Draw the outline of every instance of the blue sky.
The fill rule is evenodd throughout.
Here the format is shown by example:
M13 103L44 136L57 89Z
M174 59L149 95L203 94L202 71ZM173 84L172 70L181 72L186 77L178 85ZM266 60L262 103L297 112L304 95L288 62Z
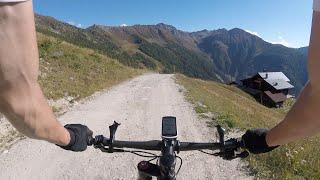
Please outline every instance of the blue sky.
M156 24L161 22L172 25L181 30L188 31L196 31L204 29L212 30L222 28L231 29L237 27L251 32L258 35L267 41L275 43L280 43L292 47L298 47L307 46L309 41L312 12L312 0L34 0L34 7L36 12L45 15L52 16L60 20L82 27L87 27L93 24L97 24L117 26L124 24L128 25L141 24Z

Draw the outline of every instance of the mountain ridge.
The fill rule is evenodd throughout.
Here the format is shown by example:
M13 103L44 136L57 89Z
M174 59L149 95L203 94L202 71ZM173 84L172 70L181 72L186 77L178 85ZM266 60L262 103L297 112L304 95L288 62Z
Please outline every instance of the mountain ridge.
M283 71L292 81L296 88L295 94L299 93L306 82L308 78L306 67L307 51L307 47L299 48L289 48L282 45L273 44L266 41L259 37L239 28L211 30L204 30L193 32L188 32L180 30L171 25L160 23L153 25L113 26L93 25L85 29L76 27L49 17L36 15L36 22L37 30L45 34L48 34L87 48L91 48L118 60L125 65L141 68L157 69L162 72L169 73L182 73L191 77L206 79L224 82L236 81L247 77L259 71L267 70L270 71Z

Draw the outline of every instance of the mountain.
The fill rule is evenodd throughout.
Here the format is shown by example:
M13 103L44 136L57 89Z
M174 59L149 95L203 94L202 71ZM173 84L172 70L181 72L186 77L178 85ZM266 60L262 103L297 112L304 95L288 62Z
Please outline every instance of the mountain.
M223 82L228 82L242 79L259 71L283 71L292 81L296 88L295 94L298 94L308 79L306 67L307 52L307 48L295 49L269 43L260 38L245 31L237 28L229 30L223 29L210 31L206 30L195 32L186 32L179 30L172 26L161 23L154 25L138 25L122 27L115 27L98 25L94 25L84 29L73 26L50 17L36 15L36 27L39 32L62 39L71 43L84 47L93 49L112 58L117 59L123 64L137 68L147 68L167 73L182 73L188 76L193 77L218 81Z
M233 29L229 31L226 30L203 37L198 43L198 47L203 51L210 55L211 58L219 68L220 71L229 75L236 80L242 79L249 75L255 74L256 72L265 70L270 71L281 71L286 74L295 86L298 92L301 90L308 78L307 73L307 49L303 48L299 49L290 48L280 45L275 45L267 42L258 37L239 29Z

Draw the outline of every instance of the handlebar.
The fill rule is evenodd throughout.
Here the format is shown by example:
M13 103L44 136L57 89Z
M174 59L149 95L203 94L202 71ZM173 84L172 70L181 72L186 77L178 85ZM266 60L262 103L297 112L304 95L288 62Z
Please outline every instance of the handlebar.
M109 147L111 146L115 148L128 148L132 149L151 150L156 151L161 150L161 141L156 140L150 141L120 141L116 140L112 141L108 138L107 138L102 135L99 135L97 136L90 141L92 142L88 145L101 146L105 146Z
M112 142L109 138L107 138L102 135L99 135L94 138L93 138L89 144L90 145L98 146L100 145L107 146L111 146L115 148L124 148L137 149L144 150L159 151L162 149L163 141L156 140L148 141L118 141L116 140ZM173 141L174 145L176 151L182 151L203 150L217 150L223 148L223 146L219 143L203 143L185 142Z
M173 149L172 150L178 153L181 151L189 151L198 150L202 152L202 150L218 150L220 151L210 155L219 156L228 159L233 159L238 157L242 158L246 157L250 154L245 150L239 153L238 154L238 150L245 147L243 141L238 139L233 138L226 141L224 141L224 131L221 126L217 126L219 135L219 142L210 143L210 142L201 143L191 142L181 142L174 138L165 138L161 141L157 140L145 141L121 141L115 140L115 133L117 128L120 124L114 121L114 125L109 126L110 132L110 138L107 138L102 135L95 136L95 138L91 137L88 140L88 144L89 146L93 145L96 148L98 148L104 152L112 153L115 152L131 152L123 149L123 148L144 150L155 151L161 151L165 149L169 146Z

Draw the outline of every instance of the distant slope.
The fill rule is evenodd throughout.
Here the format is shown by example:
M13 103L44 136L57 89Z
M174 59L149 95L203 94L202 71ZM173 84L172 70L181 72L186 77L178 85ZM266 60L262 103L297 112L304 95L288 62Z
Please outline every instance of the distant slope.
M81 47L90 48L102 54L108 55L110 57L119 60L122 64L130 66L137 68L142 68L146 67L150 69L157 69L157 62L148 57L146 57L142 54L138 52L132 55L130 55L122 50L118 45L113 42L109 36L107 36L102 32L94 28L85 30L80 28L75 27L63 22L58 21L51 17L36 15L36 27L38 32L58 38Z
M271 128L283 119L285 115L285 109L272 109L264 107L238 88L209 81L189 78L181 75L177 75L175 80L186 89L186 95L189 101L193 103L198 114L208 120L208 125L214 126L212 125L220 124L229 129L235 128L244 130L254 128ZM302 140L298 142L283 146L273 151L273 152L261 155L251 155L247 160L252 171L258 179L319 179L320 175L320 154L319 150L320 142L320 137L314 137L307 140Z
M40 74L39 81L47 98L52 99L59 99L67 96L71 96L75 98L83 98L89 96L95 92L112 86L131 77L141 74L143 71L124 66L117 61L106 56L97 53L90 49L81 48L52 37L37 33L40 57Z
M94 25L86 29L82 29L56 20L50 17L46 17L38 15L36 17L37 31L60 38L74 44L84 47L91 48L118 60L122 63L133 67L146 68L157 70L168 73L182 73L191 77L214 80L222 82L227 82L244 78L257 72L265 70L272 71L283 71L292 81L296 88L296 93L298 93L308 79L307 75L306 64L307 54L306 49L295 49L269 43L258 37L237 28L230 30L223 29L211 31L205 30L192 33L181 31L172 26L161 23L156 25L138 25L123 27L114 27Z
M171 72L169 73L180 72L192 77L196 77L215 80L218 80L214 71L213 63L211 62L201 54L199 54L175 42L168 44L161 44L159 40L152 41L152 37L154 37L157 33L159 38L169 39L172 37L167 37L164 32L167 31L166 26L162 25L156 26L161 29L150 28L149 31L147 26L142 26L146 28L139 29L140 26L136 26L132 29L123 27L115 28L111 28L103 26L94 25L86 29L81 29L56 20L50 17L47 17L36 15L36 23L38 31L67 41L74 44L96 50L113 58L117 59L122 63L134 67L146 67L152 69L159 69L164 72ZM146 32L145 37L141 36L144 29ZM125 33L121 31L125 29Z

